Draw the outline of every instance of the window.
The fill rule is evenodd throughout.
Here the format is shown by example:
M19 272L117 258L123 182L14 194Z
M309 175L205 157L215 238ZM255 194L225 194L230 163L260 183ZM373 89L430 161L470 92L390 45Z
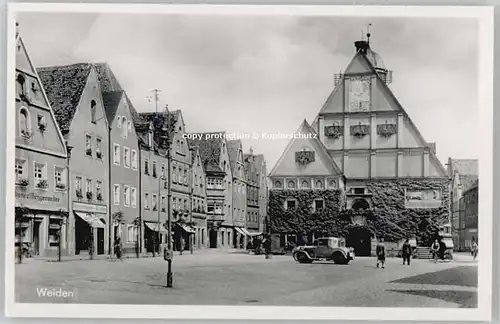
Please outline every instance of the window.
M130 166L130 149L127 147L123 147L124 151L123 153L124 165L125 168L129 168Z
M153 206L152 210L155 211L157 210L157 196L158 195L154 194L152 196L152 208Z
M96 103L93 99L91 102L91 122L95 124L96 122Z
M128 132L132 132L132 123L133 122L129 121L127 123L127 130Z
M96 157L101 160L102 160L103 157L102 152L102 140L100 138L96 138Z
M40 131L43 132L46 130L47 124L44 116L42 115L37 115L37 124Z
M207 213L214 213L214 206L212 205L208 205L207 208Z
M127 121L126 117L122 117L122 136L125 138L129 137L128 136L128 132Z
M59 167L56 166L54 169L54 180L56 189L61 189L59 190L65 189L66 185L65 172L65 168Z
M131 160L132 168L133 170L137 170L137 152L136 150L132 150L131 156Z
M297 206L296 201L294 200L287 200L286 203L286 210L295 210Z
M176 142L176 150L179 154L181 152L180 143L180 142L178 139Z
M166 176L165 171L165 164L162 163L161 168L161 176L164 177Z
M309 187L309 182L305 180L304 179L301 183L301 187L304 188L308 189Z
M131 243L137 242L138 232L138 226L132 225L127 225L127 240L130 244Z
M152 173L153 177L155 177L156 179L157 175L156 162L157 161L153 161L152 164Z
M113 148L114 156L114 164L120 165L120 145L115 143L114 144Z
M34 166L34 185L40 188L46 188L48 184L46 182L46 166L45 164L37 163L35 161Z
M275 181L275 187L277 188L281 188L282 186L281 182L279 181Z
M137 204L137 189L135 187L131 187L131 206L132 208L136 208Z
M102 181L97 181L96 184L96 199L100 201L104 200L103 199L102 194Z
M175 167L173 167L173 182L176 183L177 183L177 177L178 179L177 172L177 168Z
M20 109L19 116L19 127L21 135L25 137L30 137L31 131L30 115L27 109L23 107L23 108Z
M289 181L288 184L288 188L292 188L292 189L296 187L295 182L293 181Z
M174 198L172 198L172 203L174 211L175 210L177 210L177 200L174 196Z
M86 135L86 155L88 156L92 156L92 137L90 135Z
M314 203L314 209L315 211L319 211L323 210L324 206L324 204L323 200L315 200Z
M184 184L187 185L188 185L188 179L187 170L184 170Z
M115 184L114 187L114 205L119 205L120 203L120 186L119 184Z
M19 97L25 96L26 95L25 80L24 76L21 74L20 73L17 77L17 83L18 89L17 89Z
M57 246L59 241L59 228L61 221L60 219L49 218L48 231L48 240L49 246Z
M82 198L82 177L77 176L75 182L75 193L78 198Z
M93 189L92 191L92 180L90 179L86 179L86 192L88 196L88 193L92 193Z
M361 187L357 188L354 188L354 194L365 194L365 188Z
M144 161L144 173L145 175L149 175L149 162L147 158Z
M323 188L323 182L321 180L317 180L315 184L315 188Z
M144 209L148 210L150 208L149 205L149 193L145 193L144 198Z
M15 175L16 183L17 183L21 180L27 180L27 176L25 168L26 160L16 159L15 164Z
M167 197L163 196L161 198L161 211L164 212L166 211L166 198Z
M123 190L124 201L124 205L128 207L129 205L130 207L130 187L128 185L124 185Z

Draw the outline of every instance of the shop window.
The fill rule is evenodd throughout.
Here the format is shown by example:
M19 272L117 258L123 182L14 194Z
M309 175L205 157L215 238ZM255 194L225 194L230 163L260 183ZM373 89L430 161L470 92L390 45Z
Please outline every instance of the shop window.
M48 238L49 246L58 246L59 244L59 238L60 226L61 220L57 219L51 219L49 220L48 229Z

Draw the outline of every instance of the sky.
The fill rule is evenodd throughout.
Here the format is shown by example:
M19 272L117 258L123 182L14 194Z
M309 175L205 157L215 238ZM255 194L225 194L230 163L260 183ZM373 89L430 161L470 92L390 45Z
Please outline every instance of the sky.
M147 98L153 89L160 89L160 108L168 104L170 109L181 109L188 132L222 131L244 133L294 133L305 117L311 124L334 86L334 74L346 68L355 53L354 42L360 39L367 24L371 23L371 47L382 57L387 69L394 71L391 89L427 141L436 142L438 159L445 164L448 158L478 158L480 146L476 135L479 131L478 92L478 22L471 18L397 18L265 16L221 16L165 14L148 15L138 14L21 13L18 17L19 29L33 63L38 67L86 62L107 62L139 112L154 111L154 106ZM283 152L289 140L262 140L243 140L244 151L252 149L255 154L264 154L270 170Z

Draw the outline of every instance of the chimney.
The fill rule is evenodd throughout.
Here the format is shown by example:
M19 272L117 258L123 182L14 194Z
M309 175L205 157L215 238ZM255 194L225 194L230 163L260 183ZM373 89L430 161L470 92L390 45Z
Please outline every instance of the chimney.
M366 55L368 49L370 48L369 45L368 41L361 40L363 41L357 41L354 43L356 48L356 52L361 52L361 53Z

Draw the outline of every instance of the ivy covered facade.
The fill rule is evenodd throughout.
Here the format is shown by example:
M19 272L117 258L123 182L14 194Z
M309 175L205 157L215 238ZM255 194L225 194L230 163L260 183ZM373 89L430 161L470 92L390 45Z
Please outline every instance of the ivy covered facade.
M371 49L369 35L367 40L355 42L355 55L343 73L336 75L335 87L311 125L305 119L297 131L301 135L291 140L270 174L271 185L269 204L270 232L282 234L286 245L289 235L294 236L297 244L307 243L316 236L338 236L346 238L347 246L353 246L358 255L371 254L378 238L397 244L405 238L415 238L418 245L428 246L449 223L449 179L448 174L436 155L436 144L427 142L400 103L389 88L393 72L386 69L380 56Z

